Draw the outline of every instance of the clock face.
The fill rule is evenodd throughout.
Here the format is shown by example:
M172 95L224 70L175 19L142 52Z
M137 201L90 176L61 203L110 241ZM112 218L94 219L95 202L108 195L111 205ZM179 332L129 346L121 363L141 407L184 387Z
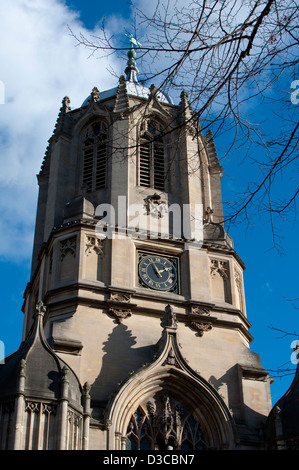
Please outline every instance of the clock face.
M139 253L139 262L138 269L139 281L142 286L161 291L169 291L178 293L178 259L169 257L162 256L155 254L149 254Z

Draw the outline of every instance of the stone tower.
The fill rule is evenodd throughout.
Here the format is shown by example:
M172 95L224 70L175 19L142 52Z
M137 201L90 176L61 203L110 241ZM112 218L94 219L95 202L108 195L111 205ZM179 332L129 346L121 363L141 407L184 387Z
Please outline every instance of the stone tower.
M116 88L101 92L95 87L79 109L71 109L68 97L63 99L56 125L38 176L39 190L31 278L25 292L23 340L20 349L7 358L0 371L0 448L29 449L238 449L258 449L264 446L263 425L271 409L270 388L271 377L261 366L259 355L250 350L251 334L246 312L243 279L244 266L223 226L221 187L222 174L211 131L203 135L183 91L178 105L154 86L148 89L139 83L134 50L132 45L127 67Z

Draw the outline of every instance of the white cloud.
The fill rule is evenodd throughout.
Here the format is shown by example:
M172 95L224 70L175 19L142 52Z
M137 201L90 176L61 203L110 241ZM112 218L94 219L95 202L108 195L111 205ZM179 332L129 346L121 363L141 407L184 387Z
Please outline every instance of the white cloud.
M0 9L0 79L5 87L5 103L0 105L0 160L1 164L0 181L0 258L10 259L14 257L21 259L31 257L37 190L36 175L39 171L48 140L52 134L62 99L66 95L70 97L72 109L80 106L95 85L100 89L108 89L116 84L116 80L107 69L108 63L105 59L98 60L94 57L89 57L90 52L83 47L77 47L74 39L70 34L68 26L76 33L82 33L89 37L91 32L85 30L76 13L70 10L60 0L1 0ZM109 65L121 74L121 68L114 58L109 56ZM91 33L100 34L99 30Z

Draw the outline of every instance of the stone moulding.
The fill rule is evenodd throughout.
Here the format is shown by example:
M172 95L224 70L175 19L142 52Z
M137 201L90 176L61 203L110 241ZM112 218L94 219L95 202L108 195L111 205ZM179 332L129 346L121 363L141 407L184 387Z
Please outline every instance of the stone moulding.
M82 343L79 341L74 340L70 340L65 338L52 337L51 340L51 345L56 352L68 353L71 354L76 355L80 355L83 347Z

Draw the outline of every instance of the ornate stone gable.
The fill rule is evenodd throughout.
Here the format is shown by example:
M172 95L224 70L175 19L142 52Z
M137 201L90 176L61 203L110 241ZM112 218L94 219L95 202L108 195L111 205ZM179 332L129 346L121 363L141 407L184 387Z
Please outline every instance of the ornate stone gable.
M233 428L227 428L224 435L220 438L208 438L205 430L194 410L184 403L184 394L189 395L190 391L194 386L205 395L205 400L210 401L211 411L216 421L223 419L228 424L232 419L222 400L215 390L188 366L181 353L177 338L177 324L176 315L172 307L168 304L161 319L162 333L160 340L157 345L157 351L151 364L146 364L141 369L130 374L130 378L122 384L118 392L112 396L107 408L106 419L110 424L109 433L113 440L113 434L123 436L121 441L117 440L116 449L142 449L144 444L149 449L179 449L184 448L184 441L190 441L191 449L209 448L213 447L220 448L227 447L233 433ZM172 383L174 379L181 392L181 401L172 395ZM127 428L119 427L121 422L125 422L124 415L131 411L132 415ZM161 392L161 383L169 393ZM147 397L146 402L142 400L143 395ZM151 396L149 400L149 393L146 389L151 390ZM197 401L195 407L201 407ZM130 406L126 405L129 399ZM117 419L115 414L120 414ZM120 424L115 426L115 422Z

